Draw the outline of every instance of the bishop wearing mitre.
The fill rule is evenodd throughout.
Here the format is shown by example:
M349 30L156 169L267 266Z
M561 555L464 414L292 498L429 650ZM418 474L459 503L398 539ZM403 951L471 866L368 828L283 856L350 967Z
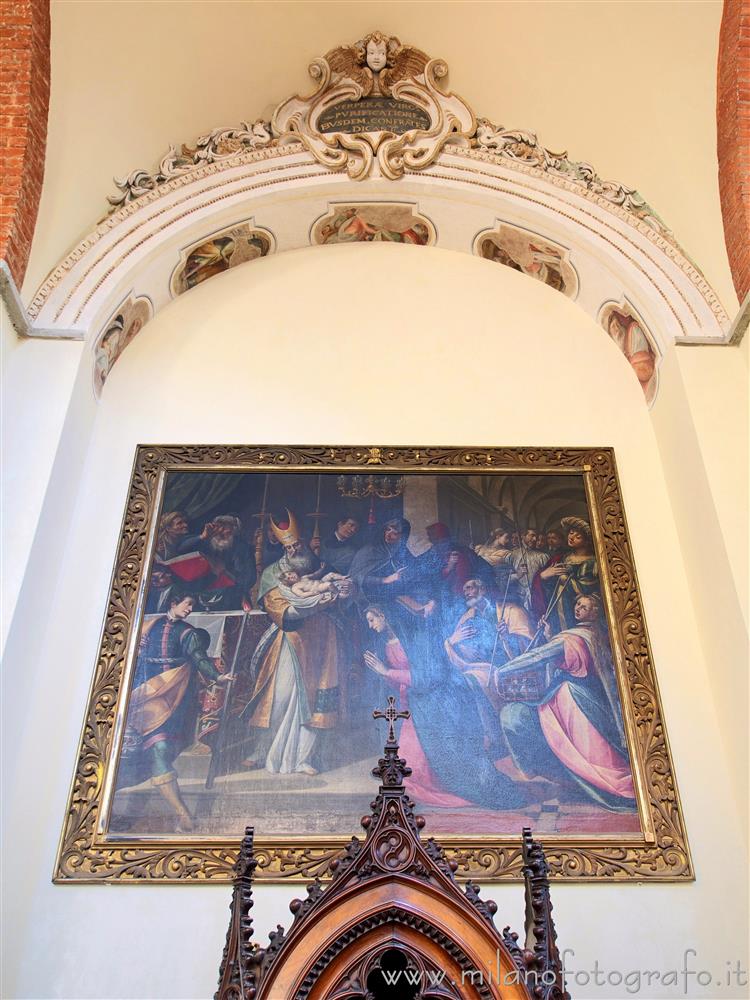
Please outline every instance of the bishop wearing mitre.
M271 519L271 528L284 550L284 556L264 570L260 583L258 598L272 623L261 638L253 657L251 668L255 681L252 697L241 715L251 731L250 751L243 763L244 768L264 768L273 773L317 774L313 761L316 744L321 731L332 729L338 721L339 697L337 631L333 617L337 604L349 598L350 592L346 584L336 591L324 594L316 601L291 603L289 589L279 585L291 572L301 577L318 575L322 564L301 536L294 514L287 509L287 521L277 524Z

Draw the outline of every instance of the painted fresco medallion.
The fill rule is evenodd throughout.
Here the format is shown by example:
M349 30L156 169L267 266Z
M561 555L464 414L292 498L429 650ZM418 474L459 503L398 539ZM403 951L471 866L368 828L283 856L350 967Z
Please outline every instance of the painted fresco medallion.
M108 322L96 341L94 348L94 366L93 377L95 394L99 398L105 382L114 364L128 345L138 335L144 324L153 316L153 306L148 298L131 296L121 306L116 313Z
M653 336L648 329L645 323L630 304L624 301L620 303L607 303L600 312L599 322L626 358L637 378L642 389L647 403L651 406L656 397L658 386L658 368L660 361L660 355Z
M478 234L474 244L474 252L481 257L498 263L538 280L569 297L575 299L579 287L577 273L570 260L568 250L541 235L504 223L495 230Z
M416 245L433 245L436 240L435 227L429 219L418 213L415 204L383 202L379 203L346 203L331 205L326 216L317 220L313 226L310 240L314 244L331 244L365 242L392 242Z
M171 293L175 297L216 275L239 265L266 256L273 248L273 238L269 232L253 227L250 221L221 231L182 250L180 263L173 273L171 281Z

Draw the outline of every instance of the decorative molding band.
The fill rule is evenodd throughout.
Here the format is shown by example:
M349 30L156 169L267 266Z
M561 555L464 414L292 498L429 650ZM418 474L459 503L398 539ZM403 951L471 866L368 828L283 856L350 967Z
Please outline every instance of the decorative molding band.
M663 235L678 248L679 246L672 231L638 191L618 182L602 180L592 165L585 161L572 161L566 152L554 153L539 143L536 133L526 130L511 130L492 124L488 119L479 119L471 147L490 152L496 157L515 163L521 163L557 177L561 177L603 198L609 203L619 206L640 220L646 221L650 227Z
M33 326L29 315L18 290L7 262L0 259L0 299L5 305L9 320L13 328L19 337L31 337L40 339L84 341L85 337L85 331L60 328L49 329L41 326Z
M724 342L711 339L687 338L676 338L675 342L677 346L687 346L691 347L702 346L727 346L736 347L741 344L750 326L750 292L748 292L729 329L727 338Z
M195 183L246 165L251 165L267 159L291 158L291 162L279 164L275 169L279 171L287 171L290 166L298 166L298 158L293 155L303 153L305 162L310 163L310 158L299 143L296 147L272 147L255 152L234 156L180 173L137 199L129 201L112 214L99 221L96 226L56 267L51 270L36 292L28 307L28 314L33 319L39 316L51 293L92 248L135 215L139 215L138 226L147 225L146 218L140 214L142 209L164 200L169 196ZM325 176L321 171L317 176Z
M612 200L602 195L592 188L584 187L562 174L546 173L537 167L528 165L519 160L502 160L490 152L473 149L468 151L458 147L447 146L444 153L492 164L498 164L531 177L543 177L546 182L585 199L612 214L634 228L677 264L690 279L711 307L719 323L728 326L729 317L718 297L706 280L702 272L675 240L669 239L660 231L652 226L648 216L641 217ZM473 168L472 172L482 174L479 170Z
M96 246L113 234L127 229L127 221L137 215L139 228L145 229L156 217L142 212L158 202L164 212L173 209L176 193L195 185L185 200L191 201L207 190L235 183L239 176L266 176L264 183L268 187L275 183L310 188L328 175L327 171L315 170L311 156L299 144L289 147L270 147L198 167L169 181L140 198L127 204L100 222L48 276L39 288L27 309L32 320L40 316L52 293L89 253ZM582 202L603 210L645 237L660 253L657 258L666 257L684 273L710 308L720 329L699 335L712 342L725 340L724 328L729 327L729 318L715 293L693 262L644 221L598 195L560 176L551 175L520 162L502 160L490 153L477 150L468 150L448 145L433 166L421 174L444 179L434 168L446 167L467 173L466 183L481 184L482 176L497 179L503 177L512 186L524 184L513 174L521 174L536 182L532 189L550 192L547 199L554 212L555 187L576 197L565 205L582 206ZM348 178L340 173L330 173L330 181L347 184ZM455 162L456 158L471 161L463 167ZM477 160L491 169L482 171ZM597 221L601 227L604 220L597 212ZM298 248L300 243L277 250ZM367 185L357 185L364 195ZM267 174L276 174L276 182ZM413 174L407 170L405 179Z

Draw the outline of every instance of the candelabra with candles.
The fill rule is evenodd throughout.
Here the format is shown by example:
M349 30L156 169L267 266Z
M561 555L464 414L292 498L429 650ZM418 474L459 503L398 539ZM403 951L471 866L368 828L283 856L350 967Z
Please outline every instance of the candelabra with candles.
M340 475L337 481L338 492L341 496L359 499L370 497L370 508L368 516L368 525L376 524L375 511L375 497L384 500L393 499L402 495L405 485L405 480L404 476L397 477L368 475L364 476L357 474L350 476Z

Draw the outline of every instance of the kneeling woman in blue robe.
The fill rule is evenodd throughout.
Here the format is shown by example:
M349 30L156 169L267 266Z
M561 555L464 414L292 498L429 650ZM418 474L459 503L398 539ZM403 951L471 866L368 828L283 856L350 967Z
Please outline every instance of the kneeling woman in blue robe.
M464 676L445 660L438 643L432 640L427 627L399 635L380 607L371 605L364 613L373 637L372 649L364 653L365 664L398 690L402 709L408 707L412 715L402 725L399 737L401 750L413 772L408 786L419 804L448 808L479 806L486 809L505 810L521 807L528 801L527 793L495 768L483 745L484 733L475 692Z

